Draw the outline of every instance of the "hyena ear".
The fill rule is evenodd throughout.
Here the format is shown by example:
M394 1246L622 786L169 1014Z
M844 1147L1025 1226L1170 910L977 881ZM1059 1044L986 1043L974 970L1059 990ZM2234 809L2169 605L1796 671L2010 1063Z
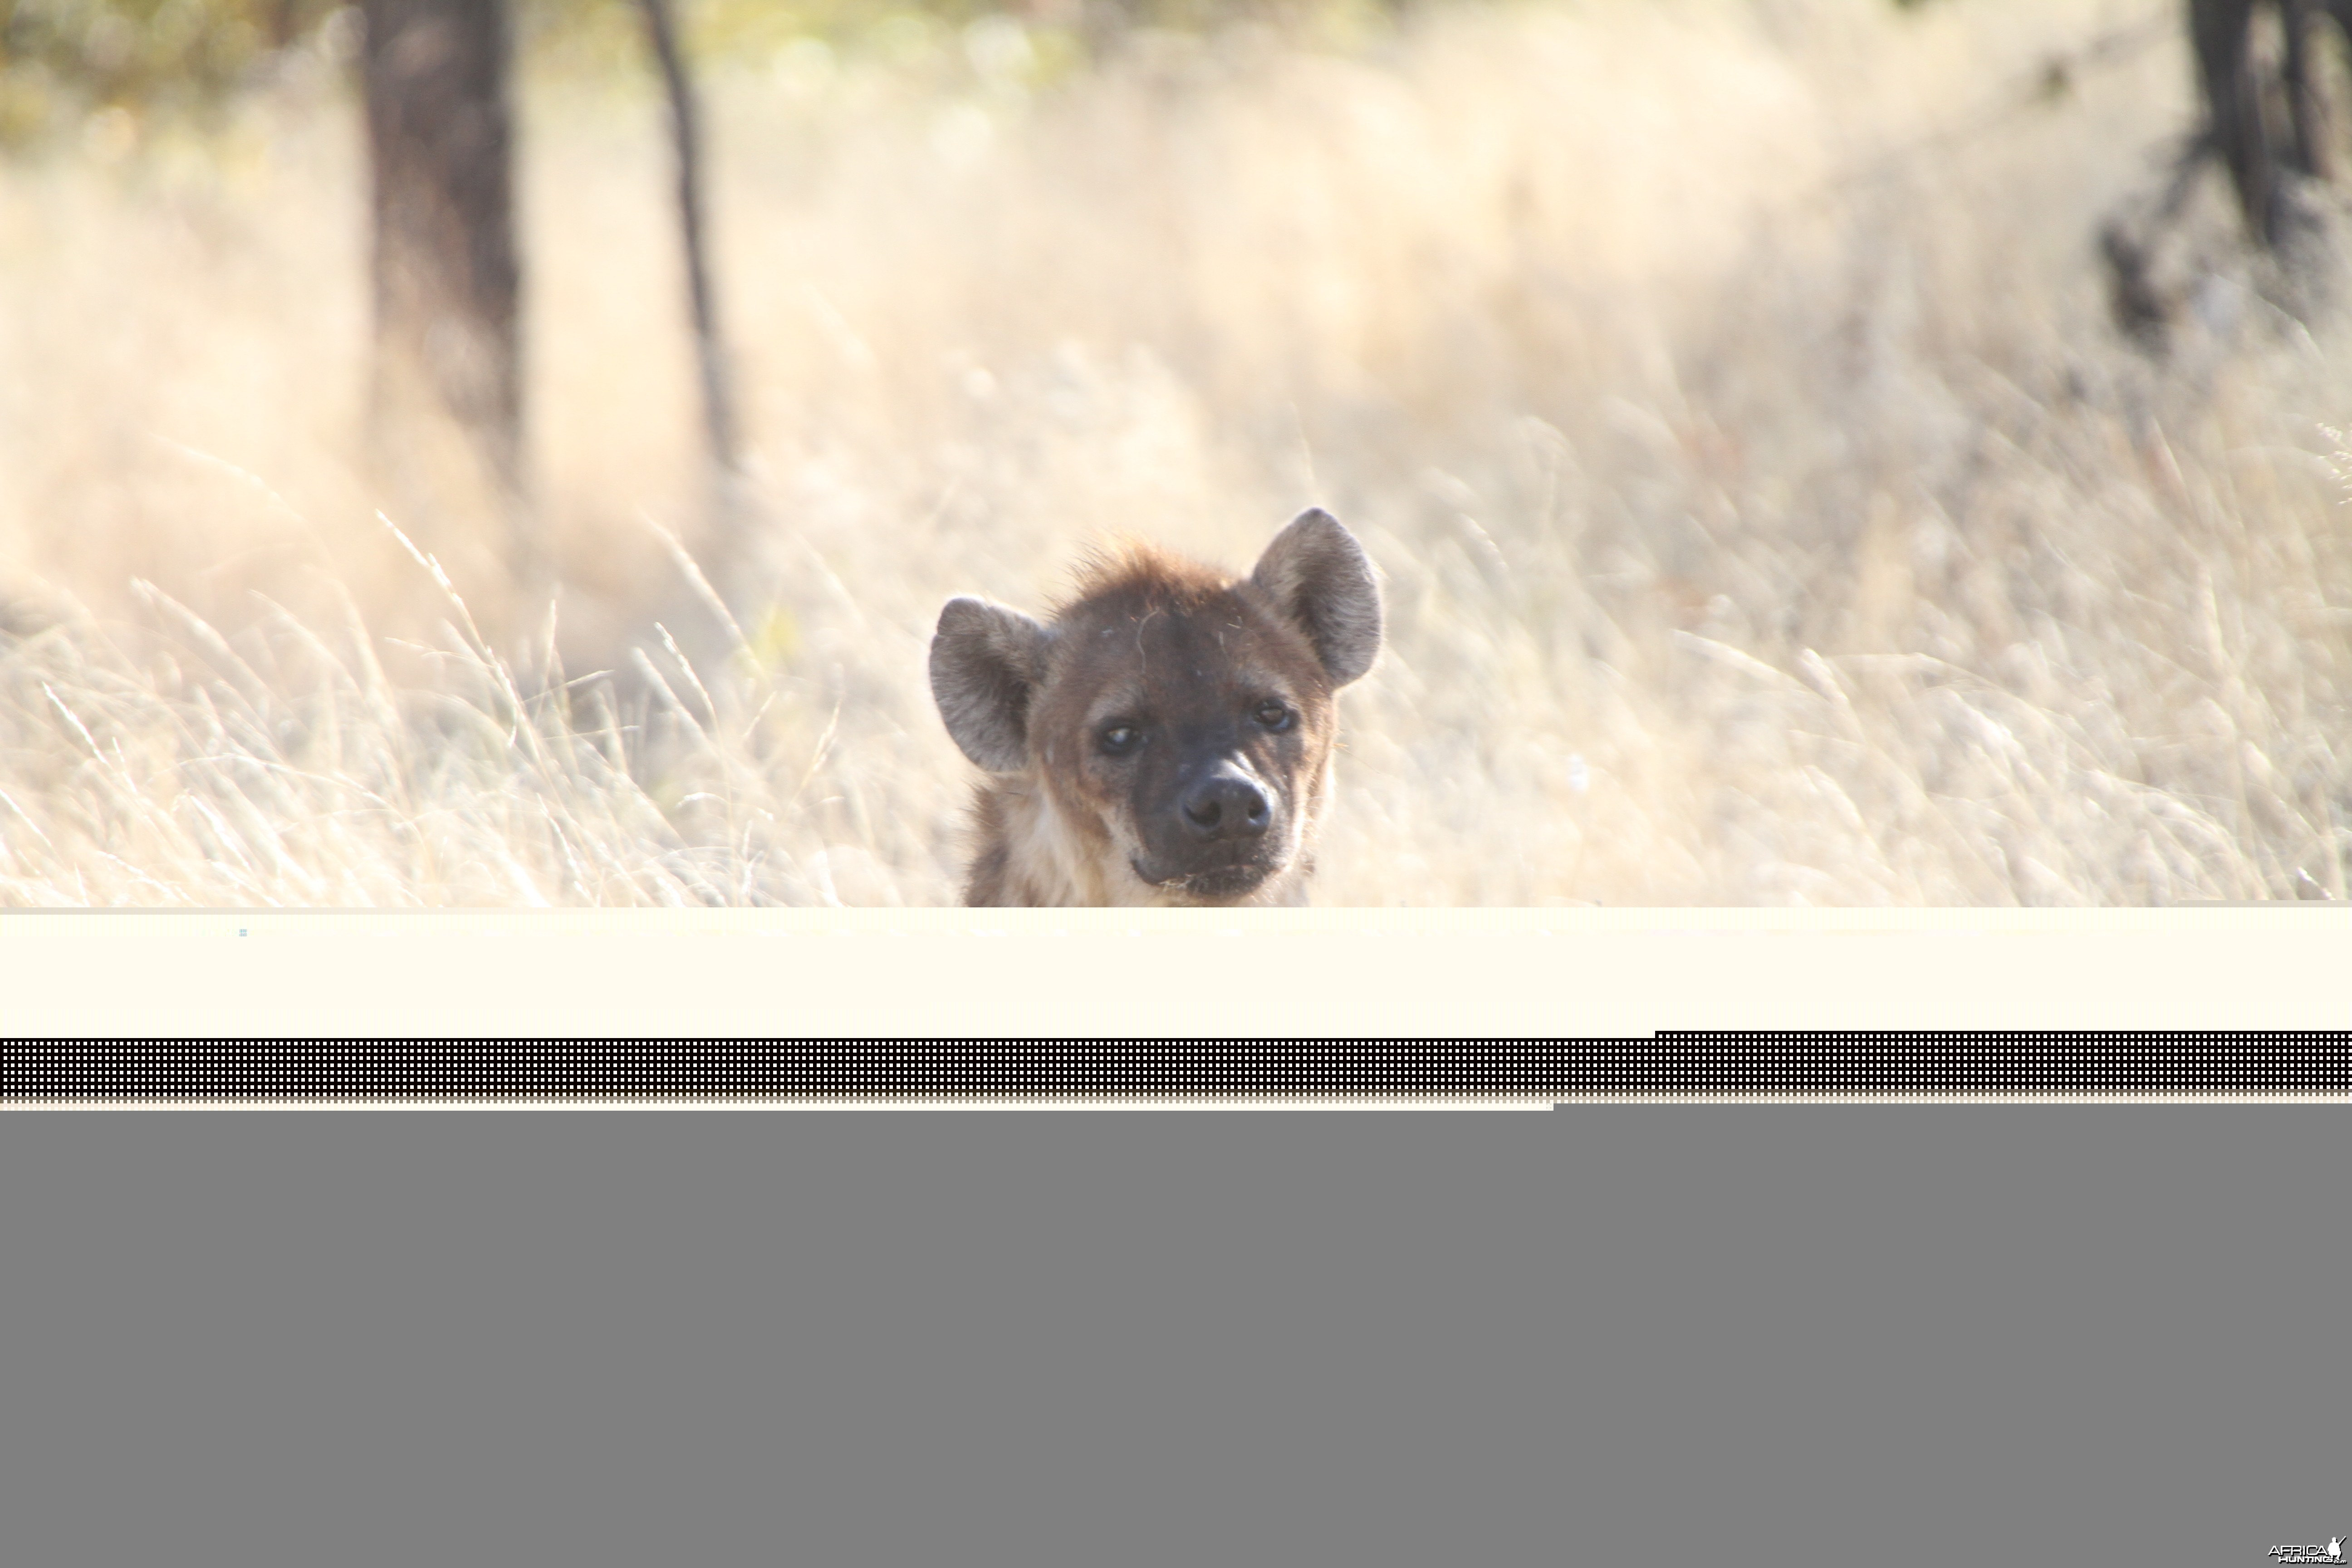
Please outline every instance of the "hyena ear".
M1298 515L1274 538L1253 570L1251 581L1307 633L1334 686L1344 686L1368 672L1377 656L1382 637L1382 603L1370 560L1353 536L1327 511L1313 508Z
M1020 773L1027 764L1026 724L1030 702L1045 674L1045 656L1052 633L1021 612L961 595L944 605L929 651L929 669L935 700L950 734L970 761L992 773Z

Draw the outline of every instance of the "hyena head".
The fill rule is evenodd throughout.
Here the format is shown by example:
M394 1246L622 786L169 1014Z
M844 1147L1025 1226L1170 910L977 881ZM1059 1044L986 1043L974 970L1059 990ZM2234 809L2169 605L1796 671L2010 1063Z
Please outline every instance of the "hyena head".
M950 599L941 614L929 659L932 689L948 730L966 756L993 775L978 796L980 843L966 896L971 903L1267 903L1301 898L1313 837L1328 794L1339 689L1367 672L1379 651L1383 616L1370 562L1352 536L1328 513L1311 509L1283 528L1245 579L1135 546L1092 559L1081 571L1077 592L1047 623L969 597Z

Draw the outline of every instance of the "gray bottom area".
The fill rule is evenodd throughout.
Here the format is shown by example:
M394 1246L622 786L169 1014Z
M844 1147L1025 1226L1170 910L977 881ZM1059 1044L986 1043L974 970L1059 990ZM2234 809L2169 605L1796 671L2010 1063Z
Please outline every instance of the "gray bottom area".
M1581 1107L1529 1115L531 1113L20 1113L0 1119L0 1560L45 1568L664 1564L951 1565L1793 1563L2266 1563L2271 1547L2352 1531L2350 1134L2335 1107Z

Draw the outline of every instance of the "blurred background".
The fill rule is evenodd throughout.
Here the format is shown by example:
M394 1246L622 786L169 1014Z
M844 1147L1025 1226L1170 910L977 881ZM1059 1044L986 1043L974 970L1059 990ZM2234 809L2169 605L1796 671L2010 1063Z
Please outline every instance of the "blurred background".
M1240 570L1297 509L1329 506L1384 574L1391 642L1342 706L1346 739L1315 892L1319 904L2114 904L2343 896L2352 784L2352 526L2344 509L2347 255L2337 167L2352 146L2343 26L2319 0L1031 0L1024 5L824 0L0 0L0 900L17 904L941 904L957 899L971 770L936 719L923 662L940 603L965 592L1040 611L1086 542L1131 531Z

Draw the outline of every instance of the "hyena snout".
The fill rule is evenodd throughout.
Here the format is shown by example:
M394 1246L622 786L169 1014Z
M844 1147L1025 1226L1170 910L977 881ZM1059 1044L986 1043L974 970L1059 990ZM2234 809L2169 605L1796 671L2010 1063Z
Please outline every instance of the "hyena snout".
M1228 760L1196 776L1181 793L1179 816L1189 836L1205 841L1239 840L1262 837L1273 820L1272 802L1257 783Z

